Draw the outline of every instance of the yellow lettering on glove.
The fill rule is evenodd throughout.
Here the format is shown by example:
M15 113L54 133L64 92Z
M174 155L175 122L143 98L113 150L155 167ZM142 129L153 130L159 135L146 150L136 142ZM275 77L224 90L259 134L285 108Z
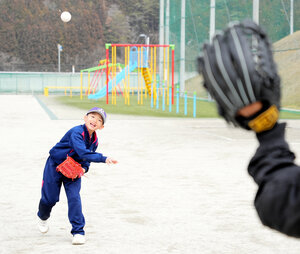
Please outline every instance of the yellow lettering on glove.
M279 112L276 106L274 105L273 105L265 111L254 119L252 120L248 123L249 127L257 133L272 129L279 117Z

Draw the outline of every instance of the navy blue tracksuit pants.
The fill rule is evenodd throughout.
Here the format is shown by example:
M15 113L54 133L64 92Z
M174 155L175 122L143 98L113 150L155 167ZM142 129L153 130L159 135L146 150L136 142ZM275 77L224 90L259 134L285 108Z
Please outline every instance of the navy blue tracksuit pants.
M39 207L38 215L43 221L49 218L53 206L59 201L59 197L62 183L64 186L67 197L68 203L68 214L69 220L72 225L71 234L80 234L84 235L84 229L85 221L84 217L82 213L82 209L80 193L81 185L81 178L73 180L69 179L65 177L60 173L56 171L57 164L49 157L46 163L43 176L42 195L40 200Z

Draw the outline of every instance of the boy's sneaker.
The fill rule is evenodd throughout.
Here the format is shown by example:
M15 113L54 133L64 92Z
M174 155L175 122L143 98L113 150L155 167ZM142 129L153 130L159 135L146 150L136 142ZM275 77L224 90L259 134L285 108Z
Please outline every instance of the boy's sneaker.
M49 227L47 221L48 220L41 220L38 216L38 227L41 233L47 233L49 229Z
M85 236L80 234L77 234L73 235L73 237L72 244L75 245L80 245L85 244Z

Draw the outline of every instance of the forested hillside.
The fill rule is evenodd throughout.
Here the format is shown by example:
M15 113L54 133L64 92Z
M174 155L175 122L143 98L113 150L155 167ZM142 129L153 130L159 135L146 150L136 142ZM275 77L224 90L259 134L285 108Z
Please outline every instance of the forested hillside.
M11 71L57 71L57 43L61 44L63 48L61 55L62 71L70 71L73 64L78 69L93 66L97 64L97 60L105 58L105 43L136 43L138 38L139 34L147 34L151 39L151 43L157 43L157 37L159 25L158 12L159 14L159 1L145 0L42 0L0 0L0 71L8 70ZM63 23L60 18L60 13L67 9L72 15L72 20L68 23Z
M98 60L105 58L105 43L144 43L142 36L138 42L139 34L145 34L150 37L150 43L158 43L159 25L159 0L13 0L0 0L0 71L57 71L58 54L57 43L61 44L63 48L61 55L61 71L71 71L71 66L75 65L76 71L97 65ZM209 33L210 0L186 0L185 37L186 49L185 53L186 71L194 71L195 57L199 53L202 43L208 39ZM260 24L264 27L273 43L281 39L289 34L289 20L290 0L265 0L260 2L260 9L259 16ZM216 30L223 29L230 21L241 20L252 17L252 0L216 0ZM175 44L175 70L179 70L181 33L181 0L170 0L169 28L170 32L169 43ZM300 29L300 1L294 1L294 21L295 31ZM63 23L60 18L61 12L67 10L73 15L70 23Z

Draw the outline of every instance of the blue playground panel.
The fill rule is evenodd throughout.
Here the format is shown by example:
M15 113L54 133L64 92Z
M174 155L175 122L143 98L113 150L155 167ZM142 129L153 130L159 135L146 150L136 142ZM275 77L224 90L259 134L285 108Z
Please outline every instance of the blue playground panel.
M129 64L119 73L118 73L114 79L109 81L108 86L108 92L111 92L113 83L117 85L118 84L124 79L126 75L131 72L135 69L136 69L137 65L133 65ZM106 86L102 87L97 93L93 94L91 94L87 97L90 99L98 99L106 96Z

